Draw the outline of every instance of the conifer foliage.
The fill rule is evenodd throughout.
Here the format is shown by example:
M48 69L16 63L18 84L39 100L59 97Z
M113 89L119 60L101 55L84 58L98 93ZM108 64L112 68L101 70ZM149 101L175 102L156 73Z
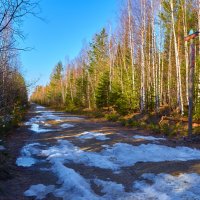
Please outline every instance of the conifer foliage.
M57 70L54 70L49 84L46 87L38 86L31 97L32 101L52 106L61 105L69 110L78 109L90 109L90 110L107 108L111 107L119 113L124 114L137 111L144 112L148 112L153 111L158 112L162 106L167 106L183 115L187 115L188 99L188 79L189 57L189 43L184 42L184 38L188 33L190 29L197 30L200 28L200 8L198 0L125 0L122 9L117 29L112 33L111 28L105 29L94 35L93 39L89 45L83 47L80 54L73 60L64 66L57 84L53 84L53 77L56 76ZM200 40L195 41L197 59L196 63L195 82L195 117L200 118L200 79L199 70L200 48L199 44Z

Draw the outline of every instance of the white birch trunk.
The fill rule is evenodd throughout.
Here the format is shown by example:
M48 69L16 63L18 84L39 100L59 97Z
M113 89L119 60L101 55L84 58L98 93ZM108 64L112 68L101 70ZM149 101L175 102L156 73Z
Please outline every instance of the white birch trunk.
M144 42L145 36L145 25L146 27L145 20L146 20L145 17L146 17L145 14L146 7L145 2L146 4L145 0L141 0L141 16L142 20L141 35L141 98L140 96L141 100L141 111L144 111L145 107L145 61L144 50L145 40Z
M176 64L177 76L177 99L180 110L182 115L184 114L183 102L182 93L181 75L180 70L180 66L179 53L178 48L176 35L175 28L174 10L173 4L173 0L170 0L171 12L172 27L173 31L174 39L175 57Z
M172 28L171 30L170 37L169 52L169 56L168 71L168 85L167 83L168 91L168 97L169 105L171 105L171 84L172 70L172 66L171 59L172 55L171 57L172 53L171 55L172 45L172 34L173 36L172 32Z
M188 105L188 79L189 69L188 71L189 63L188 47L188 43L187 40L184 44L185 57L186 71L186 99ZM182 7L183 13L183 22L184 36L187 36L188 32L187 34L187 19L186 10L187 12L186 4L186 0L184 0Z
M131 52L131 60L132 76L132 90L134 94L135 88L135 69L134 65L135 67L134 51L134 45L133 34L132 19L131 3L131 0L128 0L128 13L129 29L129 40Z

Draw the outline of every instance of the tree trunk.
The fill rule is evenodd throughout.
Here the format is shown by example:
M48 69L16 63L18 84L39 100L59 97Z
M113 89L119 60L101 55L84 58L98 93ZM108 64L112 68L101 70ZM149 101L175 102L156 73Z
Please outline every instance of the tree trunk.
M194 41L191 41L190 54L190 61L189 78L189 84L188 82L189 90L188 92L189 96L189 103L188 120L188 136L191 136L192 134L192 125L193 109L193 99L194 83L194 75L195 59L195 46L193 42Z
M176 64L177 78L177 100L179 107L180 110L182 115L184 114L183 100L182 95L182 86L181 79L180 66L179 53L177 43L177 39L176 35L175 26L174 13L173 0L170 0L171 12L172 28L174 37L174 41L175 57Z

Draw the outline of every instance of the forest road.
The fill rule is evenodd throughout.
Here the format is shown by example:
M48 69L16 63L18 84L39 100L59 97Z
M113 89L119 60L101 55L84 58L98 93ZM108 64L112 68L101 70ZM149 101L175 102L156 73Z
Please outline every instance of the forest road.
M200 199L200 145L191 146L187 146L184 142L172 140L162 137L151 135L144 131L130 128L123 127L117 123L113 123L51 110L48 108L33 104L27 116L26 121L12 134L7 138L6 151L9 156L5 163L11 176L7 179L3 180L0 179L0 200L29 200L38 199L55 200L59 199L70 200L107 200L126 199L141 200L156 199L160 200L175 199Z

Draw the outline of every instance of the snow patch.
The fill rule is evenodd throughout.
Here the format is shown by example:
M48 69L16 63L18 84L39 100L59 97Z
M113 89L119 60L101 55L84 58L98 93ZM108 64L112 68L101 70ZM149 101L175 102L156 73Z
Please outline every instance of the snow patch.
M53 125L46 123L43 125L46 127L51 127Z
M71 124L63 123L65 124L61 124L60 127L65 129L69 128L73 128L75 126Z
M21 157L17 158L16 162L17 166L26 167L30 167L36 163L37 161L36 159L31 156L35 155L39 155L40 150L35 146L40 146L40 144L38 143L32 143L34 144L29 144L23 147L21 151Z
M163 138L159 138L151 136L144 136L140 135L136 135L132 137L135 139L144 140L152 141L165 140L167 139Z
M36 109L45 109L45 107L38 105L37 104Z
M103 133L93 132L84 132L82 133L78 136L76 136L80 139L93 139L94 138L98 140L102 140L102 141L110 139L111 138L106 137Z
M16 164L18 165L16 166L26 167L30 167L36 163L37 162L36 159L35 159L31 157L21 157L17 158Z
M101 191L104 195L103 195L102 199L119 199L119 197L124 199L125 195L127 197L128 192L127 194L125 191L125 189L123 185L121 184L116 183L111 181L104 181L99 179L95 179L97 180L94 180L94 183L102 188Z
M84 120L84 118L80 117L76 117L70 116L72 117L69 116L64 118L67 120Z
M40 125L38 124L34 124L36 123L32 124L30 129L28 129L37 133L42 133L54 131L51 129L46 129L40 128Z
M153 144L144 144L137 146L130 145L125 143L117 143L112 146L110 146L98 153L94 152L90 152L84 151L75 146L69 142L64 140L59 140L59 145L51 147L49 149L41 151L41 154L45 156L49 159L59 159L66 162L72 162L86 165L87 166L100 167L98 168L107 169L118 170L122 167L131 166L138 162L151 162L174 161L179 161L196 160L200 160L200 150L193 149L186 147L178 147L174 148L166 146Z
M133 186L133 190L137 189L137 192L133 193L136 200L146 199L167 200L186 200L191 199L200 200L200 192L199 187L200 181L200 177L198 174L192 173L194 174L182 174L178 176L173 176L169 174L157 174L159 175L151 174L145 174L141 177L145 180L140 181L136 181ZM152 184L148 183L152 181Z
M45 198L47 194L48 194L54 191L55 187L56 186L52 185L46 186L42 184L37 184L39 185L32 185L28 190L24 192L24 195L28 197L36 197L36 200L40 200Z
M34 155L42 157L47 162L51 163L52 167L48 169L40 169L43 170L50 170L57 176L59 188L55 188L55 186L50 186L38 185L32 186L24 194L27 196L33 196L37 199L41 199L45 198L47 194L52 193L55 197L59 197L65 200L83 200L87 199L98 200L108 200L114 199L118 200L122 199L147 200L173 200L200 199L200 192L199 188L200 182L200 175L194 174L182 174L179 176L174 176L167 174L161 174L157 175L153 174L144 174L139 181L134 181L132 191L127 193L123 185L110 181L105 181L97 179L93 180L96 185L100 186L103 196L96 195L91 188L90 181L86 179L74 170L65 166L68 162L72 162L105 169L119 170L122 166L130 166L140 161L143 162L150 162L171 161L178 160L182 161L200 159L200 151L186 147L178 147L174 148L166 146L154 144L144 144L137 146L130 145L125 143L117 143L112 146L106 146L106 148L99 153L83 151L66 140L59 140L58 144L49 148L45 147L44 151L39 143L29 144L22 149L22 158L26 159L33 158Z
M85 179L79 174L72 169L66 167L58 160L52 159L53 167L53 171L57 176L59 180L59 183L62 184L61 188L57 189L53 192L56 197L60 197L67 200L67 199L74 200L84 200L88 199L96 200L98 199L96 194L91 190L89 182Z

